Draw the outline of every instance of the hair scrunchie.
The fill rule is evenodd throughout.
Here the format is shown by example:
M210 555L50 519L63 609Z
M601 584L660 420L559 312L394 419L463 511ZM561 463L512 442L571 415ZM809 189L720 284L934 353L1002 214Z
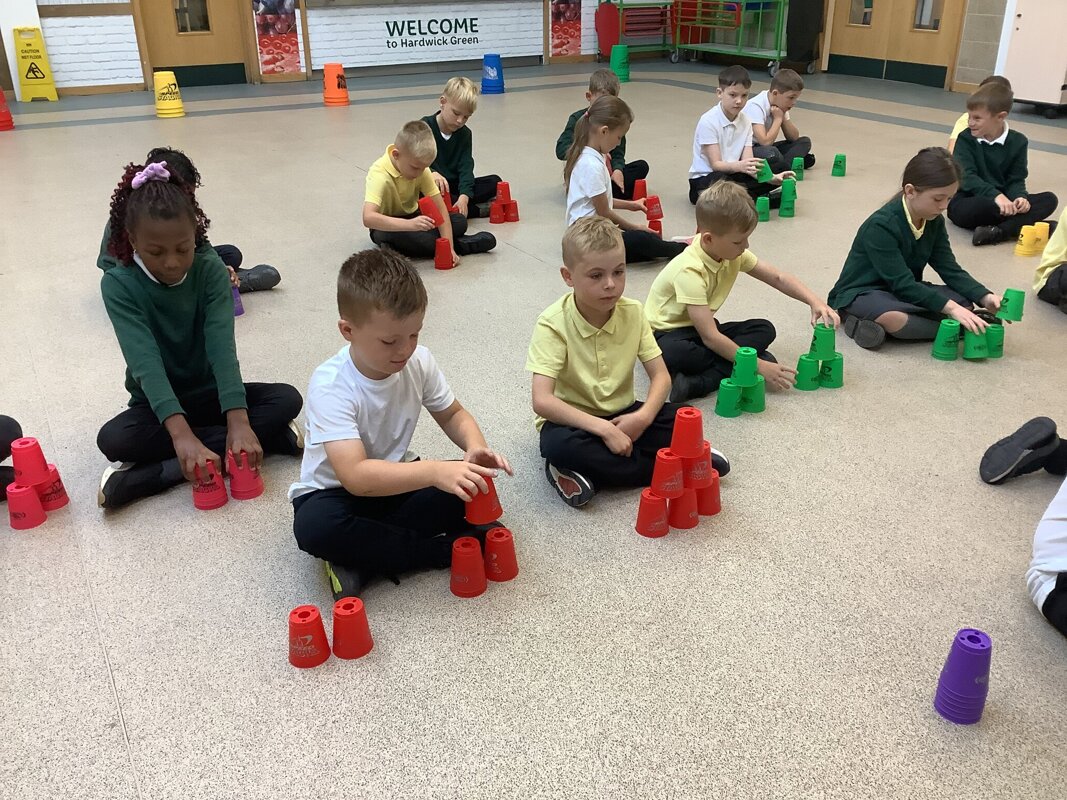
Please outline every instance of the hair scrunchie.
M136 173L133 178L131 184L133 189L140 189L147 181L158 181L167 182L170 178L170 173L166 168L166 162L153 163L146 165L143 170Z

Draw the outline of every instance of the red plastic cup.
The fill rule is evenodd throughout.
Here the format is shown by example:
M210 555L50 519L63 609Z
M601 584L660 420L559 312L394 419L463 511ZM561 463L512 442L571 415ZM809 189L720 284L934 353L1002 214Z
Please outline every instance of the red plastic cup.
M519 213L517 201L509 201L505 206L505 218L506 222L519 222Z
M650 538L658 538L666 535L669 531L667 500L654 493L650 488L642 490L635 529L640 535Z
M702 454L704 441L702 421L702 414L698 409L688 406L677 410L670 449L675 453L683 458L698 458Z
M353 597L345 597L335 603L333 609L333 655L343 659L357 659L369 653L374 645L364 605L361 599Z
M647 197L647 183L645 179L636 179L634 185L633 195L632 199L636 201Z
M446 190L441 193L445 206L449 213L453 213L456 212L456 208L453 203L451 197L450 192Z
M196 479L193 485L193 496L194 506L200 510L213 510L219 508L228 502L228 494L222 476L218 474L213 462L209 461L206 466L206 478L202 475L199 466L195 469Z
M487 584L485 566L478 540L473 537L468 536L457 538L453 544L450 588L452 593L458 597L467 598L477 597L486 591Z
M32 437L25 437L14 440L11 444L11 455L15 476L15 482L21 486L32 487L47 480L49 476L48 466L38 440Z
M646 216L647 220L658 220L662 219L664 215L662 209L659 197L654 195L650 195L645 198Z
M648 220L648 228L662 238L663 234L662 229L662 221L657 219L658 220Z
M669 501L668 508L668 520L670 527L680 529L690 529L696 527L699 521L699 516L696 489L685 489L681 497Z
M247 452L242 451L240 465L232 452L227 452L227 471L230 477L230 493L235 500L250 500L258 497L264 492L264 484L259 469L250 469Z
M70 501L55 464L48 464L49 472L49 479L36 485L35 489L45 512L50 512L66 506Z
M502 514L502 510L493 481L490 477L486 476L485 480L488 486L489 493L478 492L473 499L467 502L465 514L466 520L473 525L484 525L498 520Z
M510 183L502 181L497 183L496 202L505 203L511 202Z
M509 529L502 527L490 529L486 535L486 542L484 559L486 576L490 580L497 582L503 582L510 581L518 575L518 568L513 536Z
M329 658L330 650L320 612L314 605L303 605L295 608L289 613L289 662L294 666L300 668L310 668L322 664Z
M681 496L684 490L683 461L670 449L664 448L658 450L651 483L651 491L662 498L671 499Z
M707 487L696 490L697 500L697 509L700 516L713 516L719 513L721 509L719 475L716 469L711 469L711 482Z
M439 227L444 224L444 218L437 206L432 197L423 197L418 200L418 205L420 213L433 219L435 226Z
M31 486L23 486L16 483L10 483L6 489L10 526L16 530L28 530L36 527L46 521L47 517L35 488Z
M436 270L451 270L454 266L451 244L447 238L439 237L435 243L435 248L434 265Z
M490 207L490 224L502 224L506 222L506 204L499 201L494 201Z
M684 481L686 488L701 489L710 486L712 481L712 465L710 444L704 440L701 456L694 458L683 458Z

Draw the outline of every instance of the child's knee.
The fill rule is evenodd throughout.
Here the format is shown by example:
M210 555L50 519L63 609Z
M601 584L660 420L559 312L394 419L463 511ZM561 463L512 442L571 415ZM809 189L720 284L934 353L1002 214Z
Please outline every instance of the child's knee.
M6 416L0 415L0 447L9 447L11 442L22 437L23 433L21 428L17 421L10 417Z

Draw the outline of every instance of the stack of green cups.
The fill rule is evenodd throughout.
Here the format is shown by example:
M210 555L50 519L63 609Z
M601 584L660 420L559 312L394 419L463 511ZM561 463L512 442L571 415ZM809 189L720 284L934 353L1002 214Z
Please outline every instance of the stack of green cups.
M964 339L963 358L969 360L980 360L988 357L988 346L985 332L979 333L974 333L969 330L965 330L964 335Z
M796 381L795 384L796 388L802 391L810 391L817 390L820 386L820 364L818 360L810 354L803 354L798 361Z
M1002 358L1004 351L1005 328L1003 325L991 324L986 331L986 341L989 358Z
M718 389L715 412L720 417L739 417L742 411L741 403L742 388L736 385L733 380L728 378L721 381Z
M765 378L761 375L757 375L757 381L753 386L742 388L740 406L742 411L749 413L759 413L765 410Z
M843 357L841 353L835 352L831 358L822 361L819 378L819 383L822 388L841 388L843 385Z
M932 355L935 359L946 361L952 361L957 359L960 334L960 323L952 319L945 319L941 322L933 344Z
M781 189L781 204L779 208L779 217L791 218L795 216L795 205L797 196L796 187L796 180L790 178L783 181Z
M770 220L770 199L766 196L761 196L756 198L755 205L759 222L765 222Z
M1025 298L1025 292L1014 289L1006 289L1003 294L1001 306L996 315L998 318L1009 321L1021 321L1023 317L1023 310Z
M813 329L813 334L809 354L821 361L829 360L840 354L835 352L835 329L823 323L817 323Z
M749 347L742 347L737 350L731 377L720 384L716 407L716 415L727 417L737 417L743 410L755 413L764 410L764 393L765 385L763 377L758 373L758 361L756 349Z
M773 177L773 173L766 159L763 159L757 173L756 177L759 182L763 183L771 181Z
M609 66L611 71L615 73L621 83L630 82L629 54L628 45L616 44L611 49Z
M791 170L795 173L797 181L804 181L804 157L796 157L792 159Z

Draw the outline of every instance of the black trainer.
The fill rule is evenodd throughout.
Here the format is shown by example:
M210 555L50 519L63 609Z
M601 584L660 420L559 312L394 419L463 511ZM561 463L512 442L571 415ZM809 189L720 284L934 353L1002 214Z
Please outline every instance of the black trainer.
M813 154L809 153L804 156L804 165L805 171L814 167L816 162L816 158Z
M184 478L179 477L174 480L168 480L164 475L163 463L136 464L127 462L118 467L109 467L103 472L98 493L98 505L103 508L115 509L141 498L157 494L179 483L184 482Z
M370 576L362 571L326 561L324 561L326 574L329 581L332 594L335 601L348 597L359 597L362 590L369 581Z
M972 237L972 245L979 246L995 244L1002 242L1005 238L1004 232L997 226L980 226L974 229Z
M572 470L556 467L546 460L545 467L545 473L548 480L564 502L575 508L582 507L592 499L596 491L590 481L580 474Z
M712 466L718 473L721 478L730 472L731 466L729 460L723 453L712 447L711 452Z
M488 232L483 231L476 234L460 236L455 239L455 248L458 255L463 256L488 252L494 248L497 244L495 236Z
M982 457L979 469L981 480L992 485L998 485L1013 477L1035 471L1043 467L1048 456L1057 450L1061 441L1057 434L1055 422L1048 417L1037 417L1027 422L1011 435L1000 440L988 449Z
M701 396L698 391L699 376L689 376L678 372L672 379L671 390L668 397L668 401L674 403L681 403L697 397Z
M281 277L279 272L275 267L265 264L261 264L249 269L236 268L235 271L239 279L239 293L270 290L280 283Z
M865 349L876 349L882 345L886 337L886 330L874 321L862 319L850 313L846 318L843 327L845 334L854 340L857 345Z

